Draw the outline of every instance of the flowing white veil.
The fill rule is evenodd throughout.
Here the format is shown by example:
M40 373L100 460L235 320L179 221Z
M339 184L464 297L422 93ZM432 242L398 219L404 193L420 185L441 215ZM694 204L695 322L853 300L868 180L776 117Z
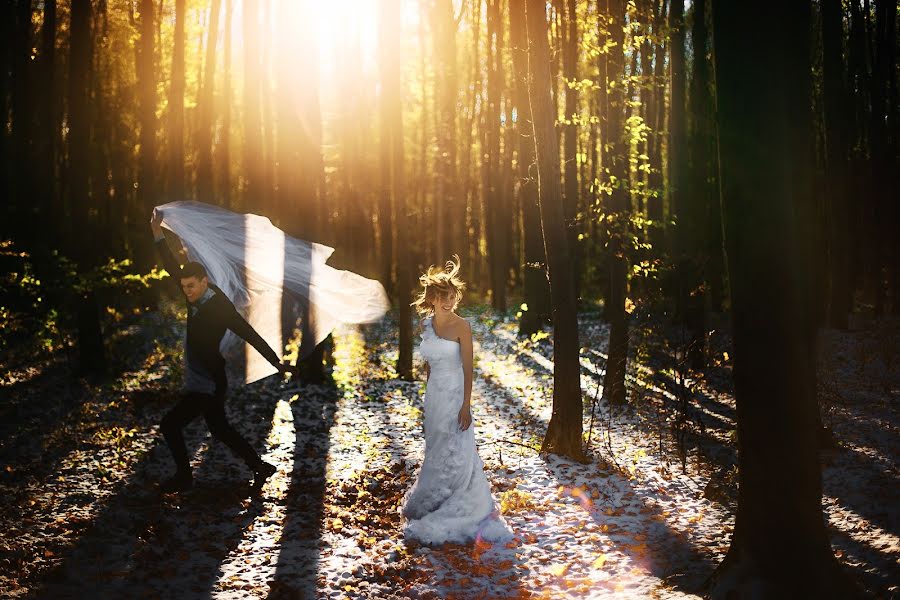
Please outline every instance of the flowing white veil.
M282 335L299 325L301 332L300 358L306 357L339 323L365 323L378 321L391 306L383 286L378 282L345 270L338 270L325 263L335 249L328 246L291 237L273 225L269 219L258 215L237 213L205 203L190 201L177 201L156 207L162 217L162 226L180 237L189 259L205 265L211 283L218 286L253 327L280 356L287 341ZM243 373L229 373L231 379L249 383L276 372L275 368L229 330L222 341L221 350L229 361L245 358Z

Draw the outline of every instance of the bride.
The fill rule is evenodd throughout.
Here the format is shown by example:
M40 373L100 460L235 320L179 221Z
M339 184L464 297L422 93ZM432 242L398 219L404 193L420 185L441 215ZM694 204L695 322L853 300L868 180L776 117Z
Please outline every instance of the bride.
M468 322L454 312L461 298L465 284L457 277L460 267L458 255L455 262L449 260L444 271L433 266L419 278L423 289L413 304L419 313L425 315L419 352L426 362L426 391L424 399L424 424L425 442L424 459L413 485L404 495L399 511L405 519L403 532L406 539L432 545L446 542L467 543L476 539L495 542L511 540L513 533L497 508L475 445L470 406L473 372L473 349L471 329Z

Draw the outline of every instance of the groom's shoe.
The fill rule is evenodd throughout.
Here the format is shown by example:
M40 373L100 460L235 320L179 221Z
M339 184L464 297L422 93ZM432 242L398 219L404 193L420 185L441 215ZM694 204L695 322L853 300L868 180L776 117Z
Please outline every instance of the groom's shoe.
M266 480L277 471L276 467L262 460L259 465L254 470L254 479L252 487L255 490L260 490L263 486Z
M189 472L175 472L177 473L160 484L160 493L170 493L186 491L192 487L193 481L192 474Z

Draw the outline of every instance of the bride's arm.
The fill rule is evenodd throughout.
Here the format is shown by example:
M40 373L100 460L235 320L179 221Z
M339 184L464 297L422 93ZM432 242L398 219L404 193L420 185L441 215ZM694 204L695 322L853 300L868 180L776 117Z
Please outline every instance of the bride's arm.
M462 430L467 430L471 423L471 415L470 404L473 379L473 345L471 328L468 322L464 321L464 325L461 329L459 338L464 377L464 399L459 416L460 426Z

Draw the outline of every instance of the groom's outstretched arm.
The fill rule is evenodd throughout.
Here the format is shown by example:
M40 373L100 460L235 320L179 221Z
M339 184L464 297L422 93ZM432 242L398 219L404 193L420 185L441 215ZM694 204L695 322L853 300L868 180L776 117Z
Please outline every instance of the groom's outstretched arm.
M227 311L226 318L226 326L237 335L247 342L274 366L282 370L283 366L279 357L273 349L268 344L238 312L232 304Z

